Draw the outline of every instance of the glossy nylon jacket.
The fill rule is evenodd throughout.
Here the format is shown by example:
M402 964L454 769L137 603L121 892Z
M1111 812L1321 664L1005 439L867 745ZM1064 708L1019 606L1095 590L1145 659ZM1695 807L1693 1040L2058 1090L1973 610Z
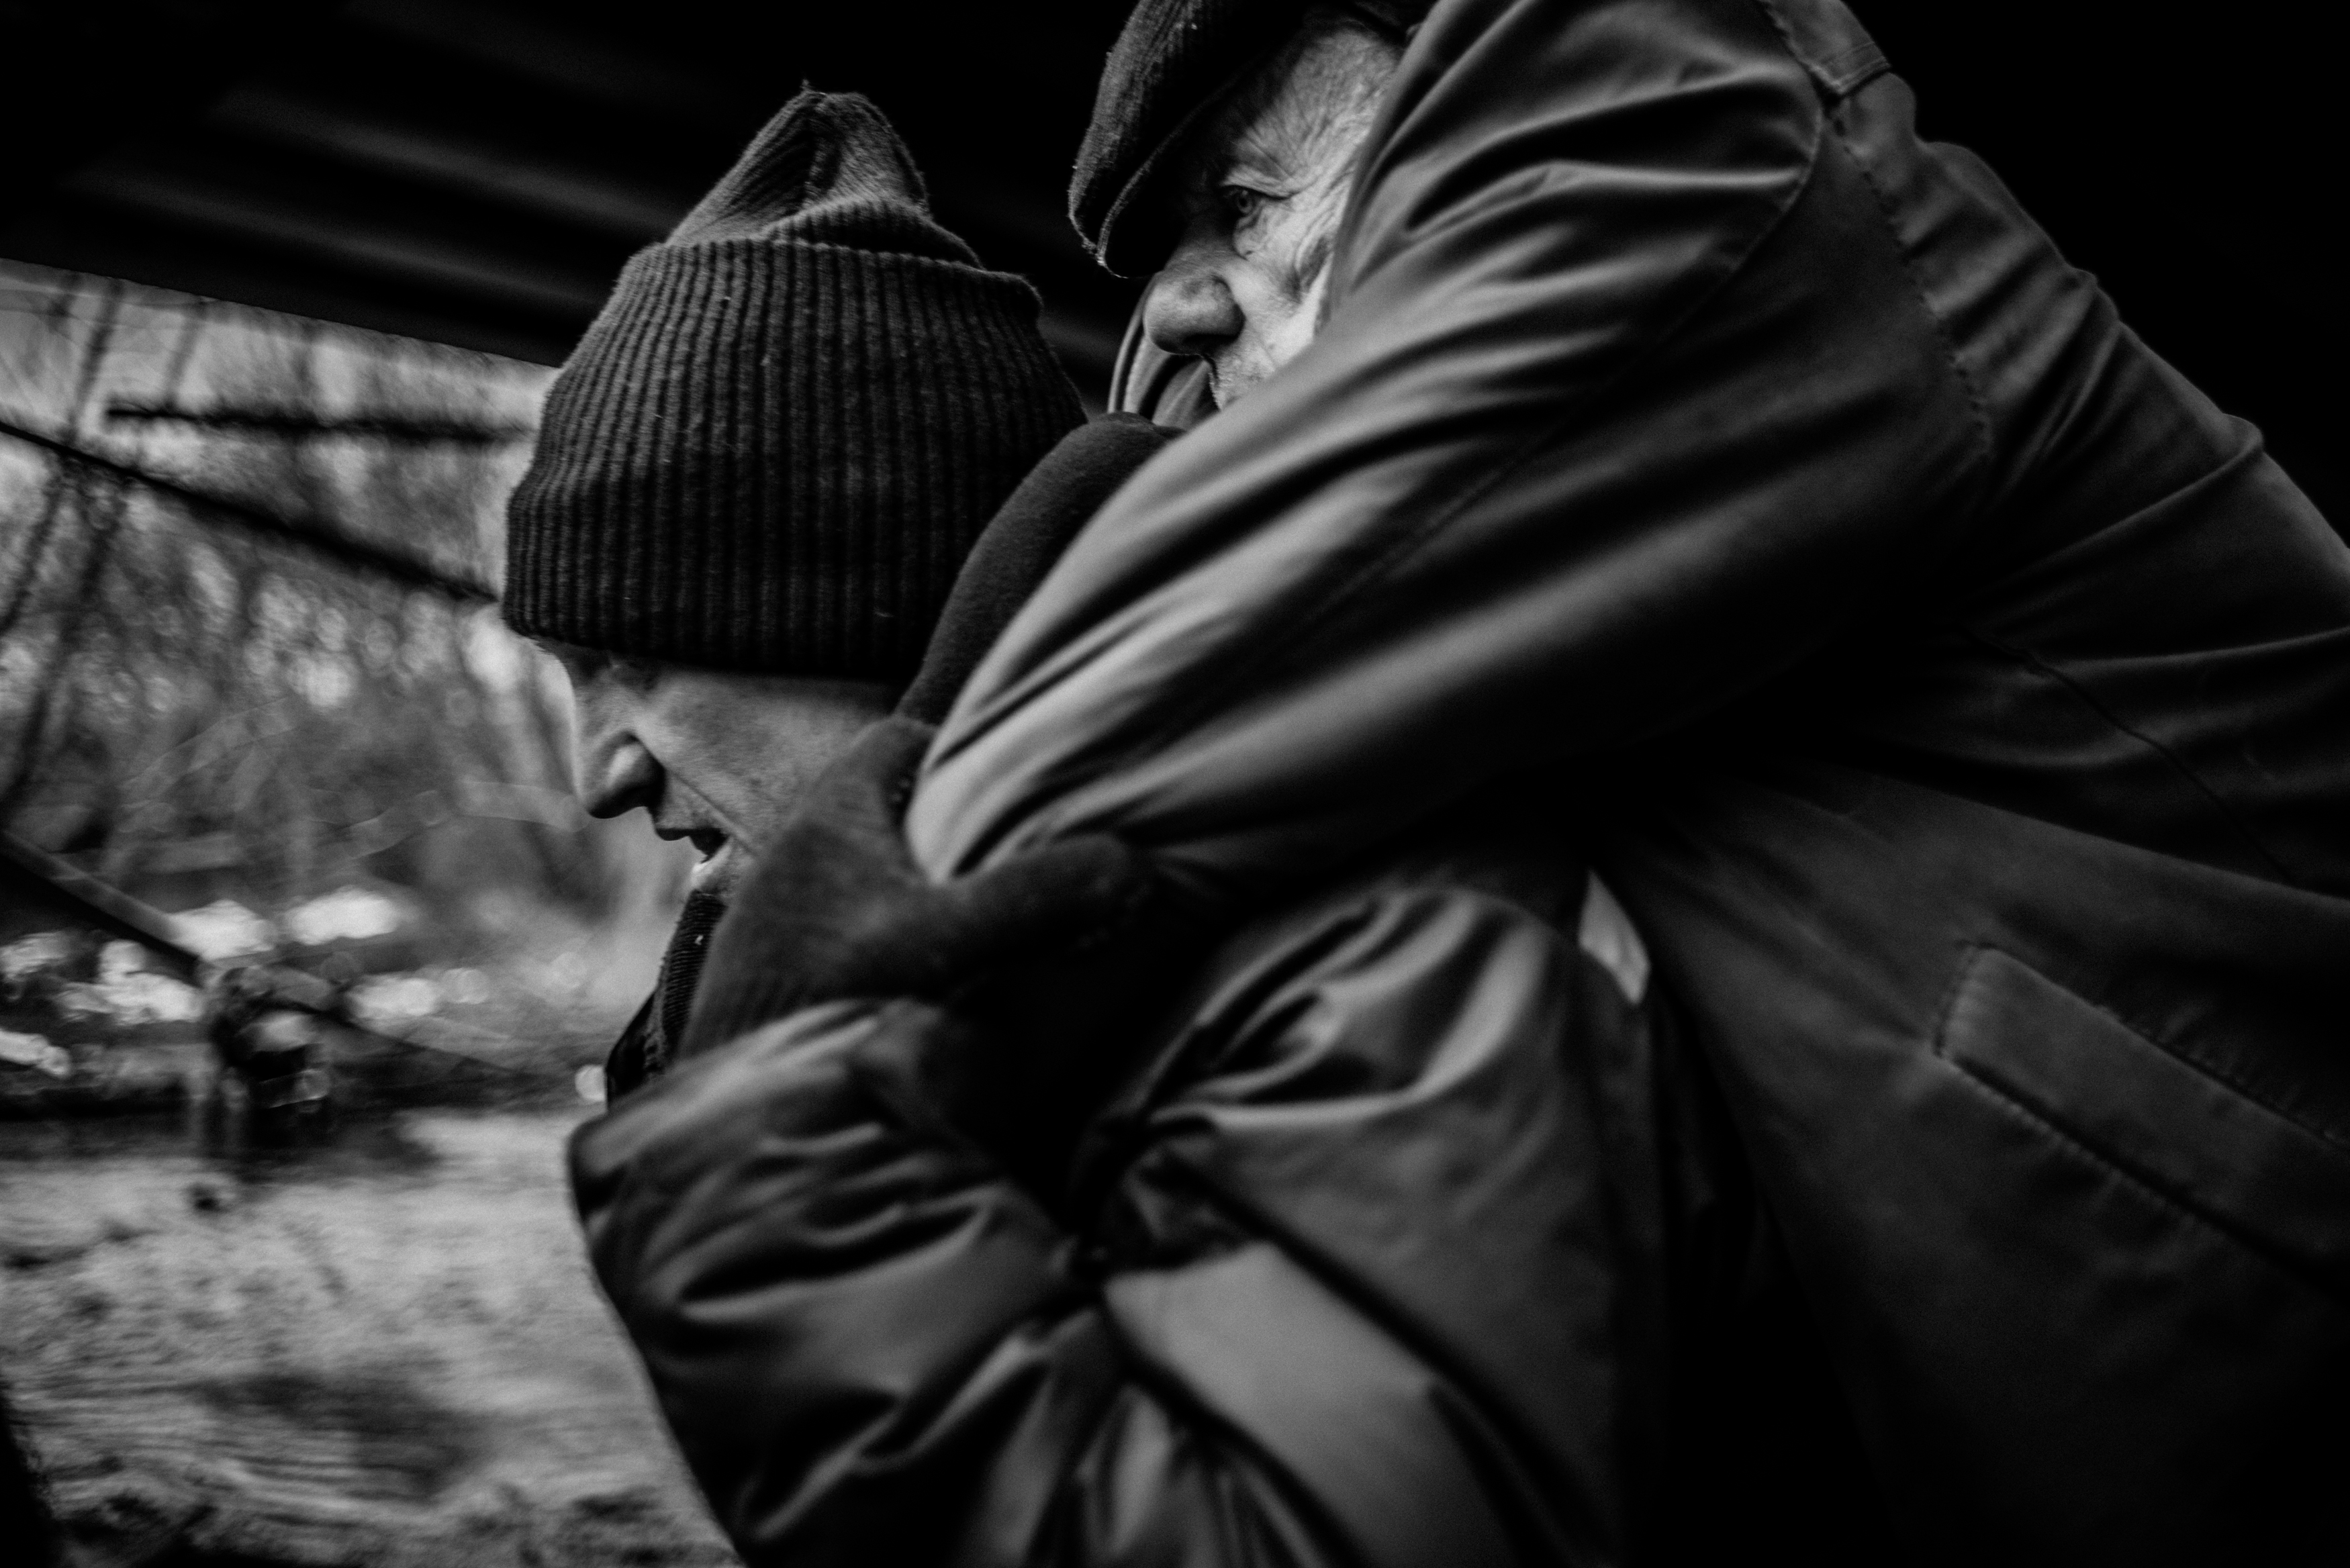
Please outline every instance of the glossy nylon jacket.
M1204 907L1246 906L1530 757L1565 758L1613 799L1600 860L1696 1021L1913 1550L1933 1561L2196 1562L2258 1548L2281 1562L2350 1553L2329 1529L2350 1312L2350 560L2259 441L2160 362L1969 154L1917 137L1909 93L1846 12L1828 0L1443 0L1411 43L1377 126L1339 237L1326 325L1312 349L1145 468L1097 520L983 667L940 742L908 821L916 850L941 875L1079 828L1124 833Z
M996 1045L926 1004L823 1007L764 1029L644 1088L575 1140L574 1179L598 1275L640 1354L691 1469L746 1563L1380 1564L1712 1563L1767 1541L1817 1563L1885 1561L1856 1444L1774 1255L1715 1101L1647 992L1644 954L1610 896L1586 875L1540 792L1505 788L1451 814L1362 875L1242 927L1139 1045L1144 1071L1095 1117L1070 1181L1025 1187L947 1117L917 1061L986 1064Z
M1885 1532L1849 1424L1711 1089L1649 986L1646 950L1576 847L1554 781L1513 779L1452 808L1349 877L1204 949L1153 944L1149 970L1082 1047L1124 1069L1123 1093L1081 1096L1036 1073L1037 1035L971 999L979 1031L928 1009L808 1013L666 1080L614 1074L616 1110L576 1140L574 1179L598 1275L640 1350L691 1467L749 1562L1708 1562L1765 1539L1815 1563L1882 1562ZM901 713L941 708L1070 535L1164 435L1115 415L1071 436L1022 485L972 552ZM1039 1100L1074 1108L1085 1134L1072 1163ZM1055 968L1050 1005L1069 1011L1066 970Z
M965 691L908 818L916 850L946 875L1061 832L1107 826L1154 855L1173 886L1211 911L1282 899L1381 836L1538 759L1601 795L1602 864L1695 1022L1912 1552L1933 1562L2330 1562L2343 1375L2350 1290L2350 563L2249 429L2222 416L2136 340L1974 161L1915 137L1907 91L1842 9L1811 0L1444 0L1415 37L1381 116L1340 238L1328 321L1313 349L1145 468L1090 527ZM769 1050L808 1066L935 1023L907 1007L832 1009L768 1032L696 1085ZM727 1299L684 1265L651 1272L633 1328L693 1337L788 1293ZM654 1140L640 1157L722 1214L725 1183ZM871 1474L869 1449L816 1446L788 1474ZM655 1214L613 1203L599 1267ZM617 1189L629 1164L599 1131L581 1145ZM941 1231L993 1239L1013 1222L952 1210ZM1279 1451L1225 1414L1236 1443ZM997 1428L992 1454L1043 1417Z

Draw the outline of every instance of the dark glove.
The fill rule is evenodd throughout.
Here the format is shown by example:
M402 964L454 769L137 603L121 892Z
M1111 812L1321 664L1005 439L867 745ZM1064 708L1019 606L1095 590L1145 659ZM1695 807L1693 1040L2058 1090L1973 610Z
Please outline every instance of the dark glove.
M819 779L738 891L712 940L680 1054L692 1056L810 1005L846 999L951 1001L1003 968L1115 940L1149 900L1154 878L1141 857L1107 835L1087 835L1055 843L952 883L933 884L914 862L902 839L901 816L933 729L911 719L895 716L874 726Z

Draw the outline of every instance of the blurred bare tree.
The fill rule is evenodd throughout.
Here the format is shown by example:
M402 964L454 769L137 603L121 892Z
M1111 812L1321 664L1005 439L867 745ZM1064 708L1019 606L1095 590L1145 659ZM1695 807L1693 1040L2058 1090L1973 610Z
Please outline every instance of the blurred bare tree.
M294 898L359 869L424 889L484 881L588 908L610 896L616 869L582 828L563 762L560 693L546 663L503 629L484 588L497 561L503 497L518 474L547 373L543 369L66 275L0 268L0 826L127 885L176 872L226 867L263 897Z

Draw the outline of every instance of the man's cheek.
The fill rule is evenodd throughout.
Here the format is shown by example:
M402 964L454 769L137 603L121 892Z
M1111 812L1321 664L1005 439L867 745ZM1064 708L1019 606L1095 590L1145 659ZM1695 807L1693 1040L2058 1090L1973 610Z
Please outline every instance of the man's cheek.
M1263 313L1251 339L1241 346L1252 362L1253 380L1262 380L1280 369L1308 347L1318 331L1323 300L1326 293L1327 267L1302 281L1297 291L1283 296L1276 306Z
M1283 363L1308 346L1320 330L1327 306L1331 270L1326 256L1305 288L1299 307L1288 326L1288 336L1280 357Z

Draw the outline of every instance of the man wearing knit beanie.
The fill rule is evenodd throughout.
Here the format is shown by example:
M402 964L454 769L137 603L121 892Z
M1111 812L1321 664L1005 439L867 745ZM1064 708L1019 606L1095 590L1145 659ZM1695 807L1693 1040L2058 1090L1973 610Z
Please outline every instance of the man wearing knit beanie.
M733 883L813 777L899 699L976 536L1018 483L1075 429L1077 432L1004 526L1008 536L1063 538L1155 443L1124 426L1085 431L1076 398L1036 330L1037 298L1024 280L983 269L967 245L932 221L913 161L878 110L861 97L806 92L792 100L668 239L638 254L551 389L533 463L510 503L505 618L559 658L574 686L582 801L598 816L646 810L661 837L691 839L704 855L656 991L613 1054L608 1082L623 1093L664 1063L682 1027L702 949ZM1008 606L979 604L959 617L963 637Z
M1082 418L1076 396L1036 331L1037 297L1024 280L983 269L968 246L932 221L912 161L877 110L861 97L809 92L791 101L667 240L638 254L551 390L535 461L511 503L505 614L517 631L623 657L751 673L899 684L910 676L970 543L1013 487Z
M639 1044L679 1046L676 1065L574 1139L573 1184L598 1275L639 1350L681 1450L745 1562L1503 1562L1497 1503L1560 1561L1604 1560L1638 1521L1580 1459L1581 1432L1630 1419L1643 1391L1591 1386L1573 1347L1630 1334L1649 1363L1664 1314L1623 1312L1593 1265L1684 1224L1679 1188L1697 1185L1708 1236L1736 1237L1754 1215L1731 1170L1690 1184L1711 1119L1692 1099L1656 1108L1636 1085L1679 1050L1621 916L1534 800L1501 791L1348 877L1206 944L1168 909L1137 855L1105 836L1078 834L940 882L910 861L899 818L936 721L1071 536L1162 438L1136 420L1098 421L1064 438L996 511L965 561L910 686L901 663L851 661L847 585L874 596L880 574L844 572L815 596L803 580L875 555L863 530L907 514L866 500L828 552L768 537L828 514L733 504L858 492L880 439L783 441L741 413L743 386L778 357L806 361L785 390L864 397L872 354L840 337L758 337L810 318L789 290L843 264L751 254L640 257L550 403L546 448L516 502L513 618L563 655L581 700L584 792L599 812L637 807L713 848L702 884L729 901L696 985L690 924ZM803 211L841 208L839 184L889 190L904 235L912 173L861 103L801 99L665 249L808 244ZM1677 1153L1690 1168L1598 1194L1555 1151L1601 1142ZM852 1016L882 1020L835 1042L803 1033ZM744 594L712 559L772 574ZM1648 1133L1651 1112L1690 1127L1668 1145ZM774 428L803 429L779 395L766 403Z

